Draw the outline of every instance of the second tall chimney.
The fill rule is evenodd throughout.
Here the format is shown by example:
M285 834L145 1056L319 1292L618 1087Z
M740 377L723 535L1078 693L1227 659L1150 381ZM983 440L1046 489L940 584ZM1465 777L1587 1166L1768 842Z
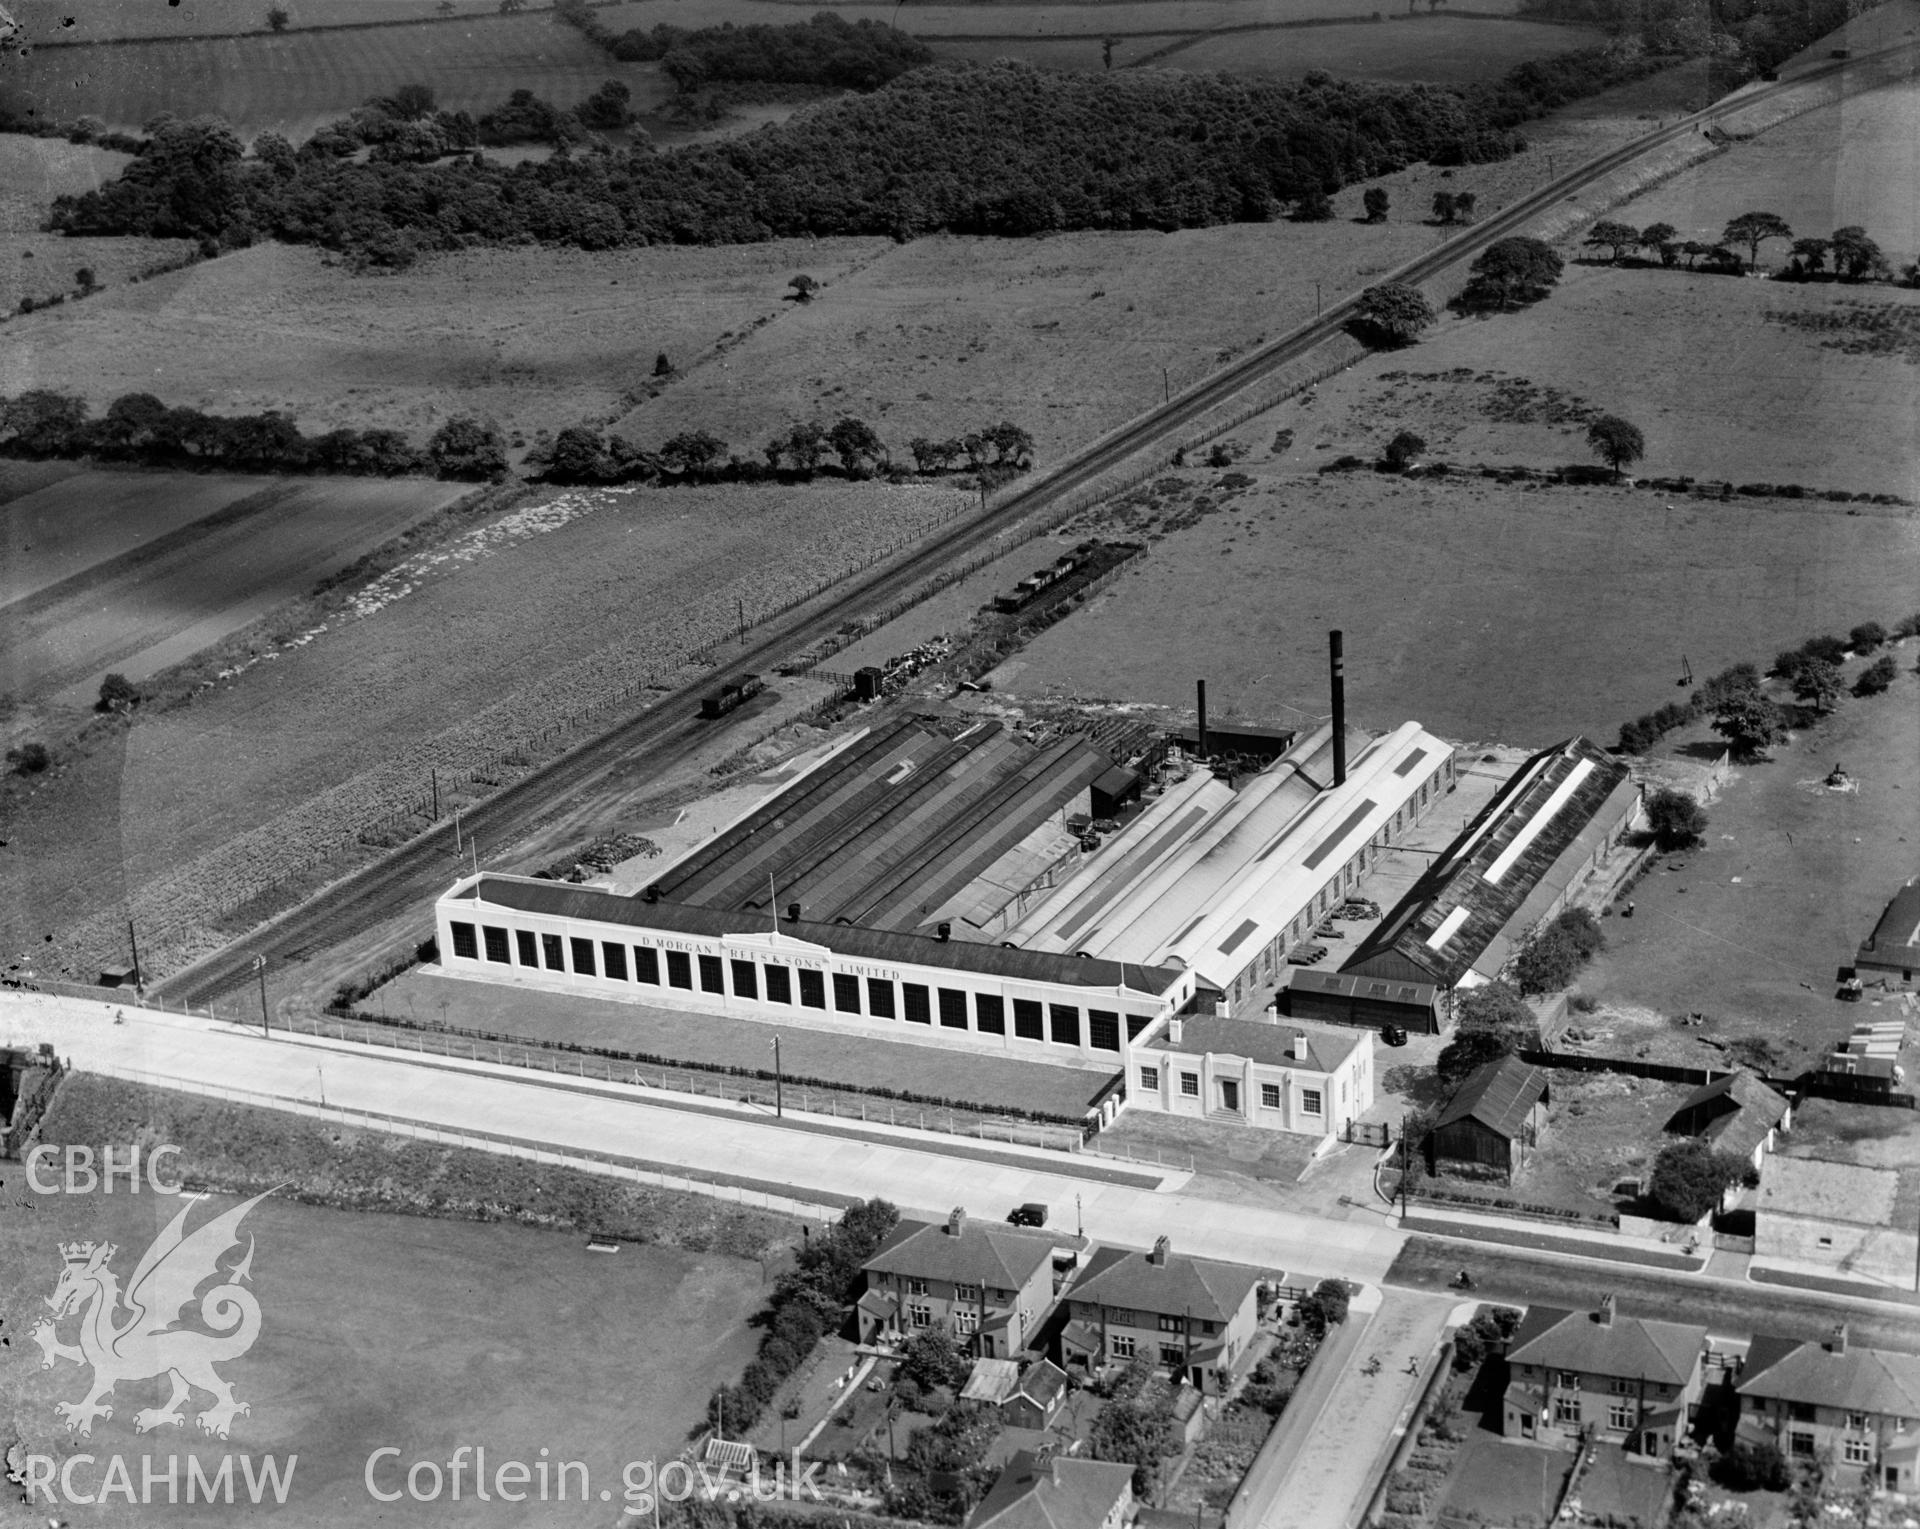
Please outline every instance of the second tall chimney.
M1346 776L1346 722L1345 718L1343 633L1339 628L1329 631L1329 642L1333 745L1333 783L1336 788L1344 783Z
M1206 682L1203 679L1196 681L1197 699L1197 756L1203 760L1208 757Z

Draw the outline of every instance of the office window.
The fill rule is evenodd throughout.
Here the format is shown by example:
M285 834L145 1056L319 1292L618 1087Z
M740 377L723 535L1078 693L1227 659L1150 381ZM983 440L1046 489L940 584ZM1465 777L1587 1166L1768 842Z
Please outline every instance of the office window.
M1321 1091L1313 1089L1302 1089L1302 1112L1306 1114L1315 1115L1322 1113L1323 1102Z
M833 977L834 1007L837 1012L856 1014L862 1013L860 998L860 982L858 977L843 973L834 973Z
M820 970L802 969L797 973L801 1006L823 1010L827 1007L826 999L825 976Z
M633 950L636 976L639 982L658 986L661 982L658 953L653 947L635 946Z
M1199 1093L1199 1075L1195 1073L1181 1072L1180 1077L1180 1091L1183 1096L1198 1097Z
M1093 1048L1117 1052L1121 1049L1118 1012L1090 1010L1088 1014L1089 1042Z
M532 931L518 928L515 932L519 964L528 967L537 967L539 963L537 942Z
M1158 1092L1160 1085L1160 1076L1158 1067L1152 1066L1142 1066L1140 1070L1140 1081L1142 1089Z
M1608 1428L1615 1430L1622 1431L1631 1430L1636 1424L1636 1409L1630 1401L1616 1400L1609 1403L1608 1416Z
M942 988L938 992L939 1021L942 1027L963 1029L968 1029L968 1014L967 995L964 991Z
M594 941L588 938L571 937L573 969L577 974L593 976L596 972Z
M931 1308L916 1304L909 1307L909 1313L911 1324L915 1329L922 1329L930 1327L932 1318Z
M872 1016L887 1019L896 1018L894 983L889 979L868 978L868 1000L869 1012Z
M1038 1041L1044 1039L1042 1004L1033 1000L1015 998L1013 1002L1015 1037Z
M999 995L975 994L975 1027L978 1032L998 1035L1005 1035L1005 1017L1003 1000Z
M1134 1336L1127 1334L1111 1334L1109 1340L1109 1345L1113 1358L1131 1360L1135 1357L1137 1344Z
M1129 1041L1134 1039L1152 1023L1152 1015L1130 1013L1126 1016L1127 1022L1127 1033Z
M758 987L755 963L751 960L733 959L731 963L734 995L741 998L758 999Z
M669 986L681 989L691 989L693 985L690 957L688 953L679 951L667 951L666 956L666 967Z
M1057 1044L1078 1046L1080 1042L1080 1019L1078 1007L1069 1005L1050 1004L1051 1040Z
M625 945L610 942L602 942L603 972L609 980L628 981L628 974Z
M1161 1344L1160 1349L1160 1362L1163 1366L1174 1369L1182 1368L1185 1363L1185 1351L1182 1345Z
M902 991L905 1021L918 1024L931 1024L930 991L926 985L911 983L902 983Z
M701 953L697 959L701 989L706 992L717 994L725 993L724 983L723 964L720 957Z
M769 1003L792 1004L791 975L790 969L783 965L767 964L764 968L766 998Z
M482 932L487 961L502 964L511 964L510 947L506 929L490 926L484 926Z
M1261 1083L1260 1088L1260 1101L1263 1107L1277 1109L1281 1107L1281 1085L1270 1083Z
M547 969L562 971L566 970L562 938L554 934L542 934L541 939L542 952L544 965Z
M1580 1405L1578 1396L1557 1395L1554 1401L1554 1415L1556 1423L1577 1425L1580 1421Z
M476 928L472 923L453 921L450 926L452 933L454 955L466 959L478 959L479 955Z
M1871 1441L1853 1437L1849 1437L1843 1440L1843 1459L1849 1465L1863 1465L1871 1463L1873 1451Z

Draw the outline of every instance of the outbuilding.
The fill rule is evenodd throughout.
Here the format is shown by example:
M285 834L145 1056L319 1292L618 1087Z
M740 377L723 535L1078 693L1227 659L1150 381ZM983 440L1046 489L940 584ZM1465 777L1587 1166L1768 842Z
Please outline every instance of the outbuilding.
M1467 1078L1436 1120L1428 1139L1432 1161L1499 1174L1508 1185L1539 1141L1546 1127L1550 1092L1546 1073L1512 1055L1484 1065Z

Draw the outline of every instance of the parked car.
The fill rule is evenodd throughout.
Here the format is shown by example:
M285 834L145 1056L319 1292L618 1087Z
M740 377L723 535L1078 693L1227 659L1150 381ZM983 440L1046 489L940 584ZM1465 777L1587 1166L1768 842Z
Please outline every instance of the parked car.
M1403 1027L1388 1025L1383 1028L1382 1037L1385 1044L1390 1047L1402 1047L1406 1045L1408 1040L1408 1033Z
M1047 1223L1049 1210L1045 1203L1037 1202L1028 1202L1015 1207L1007 1216L1008 1223L1021 1226L1042 1227Z

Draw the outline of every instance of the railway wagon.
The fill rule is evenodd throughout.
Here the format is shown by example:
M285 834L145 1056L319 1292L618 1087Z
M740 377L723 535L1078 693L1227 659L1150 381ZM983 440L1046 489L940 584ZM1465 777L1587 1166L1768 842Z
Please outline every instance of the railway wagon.
M747 701L765 690L765 681L759 676L750 674L727 684L703 697L700 708L700 717L708 719L718 718L736 709Z

